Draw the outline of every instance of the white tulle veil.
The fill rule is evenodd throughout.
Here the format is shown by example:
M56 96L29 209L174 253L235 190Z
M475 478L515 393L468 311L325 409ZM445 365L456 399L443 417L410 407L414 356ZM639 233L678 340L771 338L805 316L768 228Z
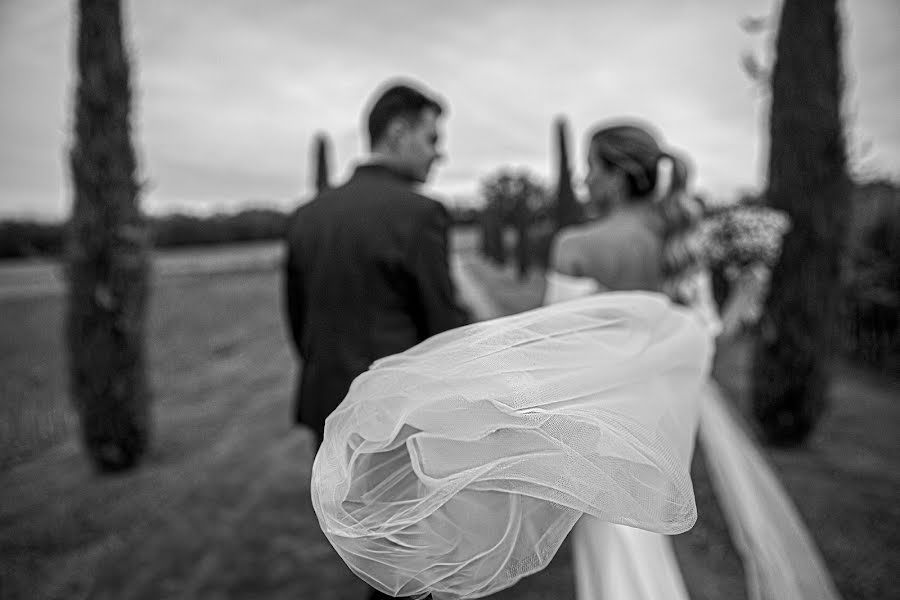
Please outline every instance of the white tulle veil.
M689 474L701 388L706 383L713 344L694 314L653 293L612 293L595 295L465 327L438 335L401 354L382 359L355 380L345 400L326 422L324 440L313 467L312 500L324 533L351 569L373 586L393 595L433 594L436 599L475 598L491 594L544 567L582 514L659 533L678 533L690 528L697 517Z

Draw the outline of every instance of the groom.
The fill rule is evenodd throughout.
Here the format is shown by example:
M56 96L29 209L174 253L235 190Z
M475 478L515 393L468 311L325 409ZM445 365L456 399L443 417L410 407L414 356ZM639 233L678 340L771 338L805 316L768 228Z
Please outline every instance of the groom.
M321 445L325 419L344 398L352 381L378 358L401 352L436 334L468 323L468 314L457 304L449 268L448 246L449 214L442 204L415 191L417 185L426 182L433 164L440 156L438 122L443 110L439 102L412 86L399 83L387 86L373 102L366 122L371 151L346 184L322 192L294 213L287 232L284 280L284 305L292 341L301 366L294 402L294 422L310 427ZM373 588L371 598L388 598Z
M467 323L467 313L457 304L449 269L448 244L449 214L442 204L415 191L416 185L426 182L433 164L440 156L438 122L443 110L441 103L410 85L398 83L386 87L372 104L366 121L371 151L344 185L324 191L295 212L288 227L284 283L284 300L291 337L302 367L294 401L294 422L311 427L321 444L325 419L344 398L353 379L366 370L374 360L406 350L433 335Z

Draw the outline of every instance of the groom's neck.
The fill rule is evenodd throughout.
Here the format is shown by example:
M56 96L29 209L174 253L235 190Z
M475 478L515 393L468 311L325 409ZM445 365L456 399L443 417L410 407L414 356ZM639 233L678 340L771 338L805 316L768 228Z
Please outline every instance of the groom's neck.
M374 150L361 160L361 165L375 165L384 167L393 172L401 176L405 179L409 179L410 183L421 184L422 182L418 180L404 161L391 153L381 152Z

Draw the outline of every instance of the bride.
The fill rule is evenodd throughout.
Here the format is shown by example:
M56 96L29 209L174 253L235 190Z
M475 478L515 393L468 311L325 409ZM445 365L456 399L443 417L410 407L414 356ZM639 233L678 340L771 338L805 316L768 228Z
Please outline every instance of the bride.
M544 303L551 304L606 290L632 289L664 292L675 301L692 309L711 337L727 338L739 332L745 321L752 321L767 286L767 269L759 264L737 279L719 317L698 236L692 235L704 210L700 201L687 194L688 166L674 151L662 149L644 125L629 123L596 129L590 139L586 182L591 200L608 218L561 232L552 251ZM744 562L749 597L753 600L769 598L832 599L840 598L822 560L797 511L764 458L727 405L711 380L698 395L699 439L704 448L711 479L736 546ZM577 597L581 600L687 600L689 596L668 536L648 530L619 525L586 515L574 526L573 537ZM670 162L669 186L663 194L657 193L657 177L663 162Z
M713 337L721 329L711 299L708 281L688 245L678 243L679 236L699 214L686 192L689 171L686 162L672 151L663 150L646 128L631 122L597 128L588 140L588 172L585 179L591 202L605 218L561 231L552 248L545 303L553 303L596 292L618 290L666 291L671 298L695 308ZM577 595L581 599L663 600L686 600L688 595L667 536L584 516L574 528L573 537ZM669 186L662 196L658 196L658 178L663 162L670 164Z

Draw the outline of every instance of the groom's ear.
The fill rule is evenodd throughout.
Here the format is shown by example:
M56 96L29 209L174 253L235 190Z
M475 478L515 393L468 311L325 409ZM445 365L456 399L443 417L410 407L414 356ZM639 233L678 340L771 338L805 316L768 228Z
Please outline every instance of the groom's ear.
M392 148L398 144L400 140L410 127L409 120L401 116L397 116L390 121L385 131L384 139L388 147Z

